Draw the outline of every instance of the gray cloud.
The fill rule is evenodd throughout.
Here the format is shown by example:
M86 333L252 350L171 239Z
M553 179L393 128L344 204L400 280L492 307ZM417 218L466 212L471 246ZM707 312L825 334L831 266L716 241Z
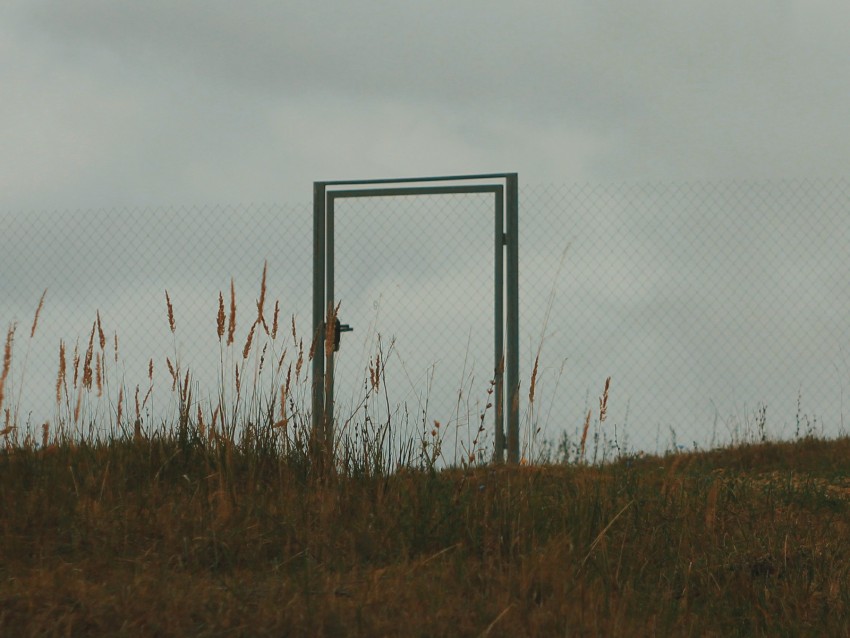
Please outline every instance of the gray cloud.
M850 46L843 30L848 11L838 5L824 10L801 3L709 7L612 4L585 6L550 3L531 11L517 3L398 5L383 3L180 3L152 2L135 5L75 1L12 4L6 11L7 59L21 61L4 72L18 97L2 107L16 157L5 206L125 203L192 203L222 199L306 199L313 178L465 171L516 169L541 180L711 178L832 175L847 158L850 135L845 116L850 90L843 68ZM31 184L39 168L47 184Z

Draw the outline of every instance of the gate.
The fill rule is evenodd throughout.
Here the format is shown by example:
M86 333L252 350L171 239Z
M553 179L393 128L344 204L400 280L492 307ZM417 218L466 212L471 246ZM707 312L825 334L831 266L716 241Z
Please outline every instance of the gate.
M337 318L338 299L335 289L335 218L340 200L359 198L420 197L451 195L489 194L493 196L494 302L493 324L494 328L494 413L495 462L503 462L506 450L508 462L515 463L519 460L519 402L518 206L518 182L516 173L374 180L314 182L313 323L314 343L312 365L312 439L326 455L332 453L334 437L334 357L342 342L342 333L355 329ZM344 306L339 314L346 314Z

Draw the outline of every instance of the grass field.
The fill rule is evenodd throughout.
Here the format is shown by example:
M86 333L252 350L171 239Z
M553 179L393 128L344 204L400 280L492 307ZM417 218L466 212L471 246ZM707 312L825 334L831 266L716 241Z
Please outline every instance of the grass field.
M118 338L112 356L97 317L86 350L67 357L61 344L54 422L21 431L13 393L7 385L15 328L8 329L0 388L0 635L311 636L850 636L850 528L848 518L850 438L825 441L803 433L793 442L760 441L721 450L651 456L621 454L601 465L584 462L589 415L579 442L545 464L492 465L471 454L455 467L439 469L440 435L425 430L417 440L397 440L386 426L352 427L341 436L333 466L318 468L310 440L301 369L315 349L300 347L293 328L290 365L276 345L278 310L265 321L261 288L257 317L242 348L234 344L235 300L227 313L222 295L216 320L221 348L221 389L208 407L193 398L189 374L175 357L166 362L177 409L174 420L157 425L144 418L145 387L131 391L109 379L109 361L118 361ZM381 364L375 357L370 391L380 391ZM119 394L107 411L96 407L111 388ZM259 382L264 360L273 362L271 383ZM171 300L166 297L168 325L176 333ZM597 423L604 421L607 390L601 399ZM276 389L268 401L259 386ZM28 336L37 333L38 310Z
M850 632L850 536L848 514L850 440L768 443L712 452L626 460L604 466L484 467L436 472L401 471L388 475L331 475L313 479L307 466L258 447L208 447L197 439L164 435L144 440L56 446L46 450L16 448L0 453L0 635L282 635L511 636L846 635Z

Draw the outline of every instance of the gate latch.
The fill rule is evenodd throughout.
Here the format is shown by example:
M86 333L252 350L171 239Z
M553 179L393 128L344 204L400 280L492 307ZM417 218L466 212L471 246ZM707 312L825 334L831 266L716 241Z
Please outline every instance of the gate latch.
M334 351L339 351L340 345L340 338L342 332L352 332L354 328L347 324L342 324L338 318L335 321Z

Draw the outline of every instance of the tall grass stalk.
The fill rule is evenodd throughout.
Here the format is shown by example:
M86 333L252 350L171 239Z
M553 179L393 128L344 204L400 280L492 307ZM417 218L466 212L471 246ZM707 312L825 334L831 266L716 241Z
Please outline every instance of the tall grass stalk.
M289 335L280 330L278 302L268 326L264 269L255 318L243 342L235 340L236 304L232 279L229 324L221 292L213 309L221 359L220 388L206 398L192 379L191 366L180 358L179 310L167 292L165 313L175 348L156 369L166 369L177 415L157 421L149 414L156 377L154 359L149 360L146 380L129 389L108 382L119 363L117 332L112 357L105 356L107 325L98 311L86 341L60 341L56 384L47 400L56 403L56 422L20 432L17 410L6 405L12 368L17 323L7 328L0 382L3 445L0 454L0 635L514 635L848 635L850 631L850 525L850 486L842 470L850 450L850 438L827 442L806 433L791 444L764 440L765 407L754 417L758 440L725 450L652 456L622 455L598 464L597 445L604 439L612 384L609 376L599 397L595 433L590 409L578 442L567 443L558 463L512 467L486 463L484 426L496 390L492 379L473 420L460 463L440 468L444 425L394 406L386 366L395 346L379 343L368 364L366 398L335 432L333 466L319 473L311 447L310 380L303 362L328 354L315 339L306 350L292 317ZM420 441L402 435L409 424L428 426ZM529 402L538 401L540 366L529 384Z

